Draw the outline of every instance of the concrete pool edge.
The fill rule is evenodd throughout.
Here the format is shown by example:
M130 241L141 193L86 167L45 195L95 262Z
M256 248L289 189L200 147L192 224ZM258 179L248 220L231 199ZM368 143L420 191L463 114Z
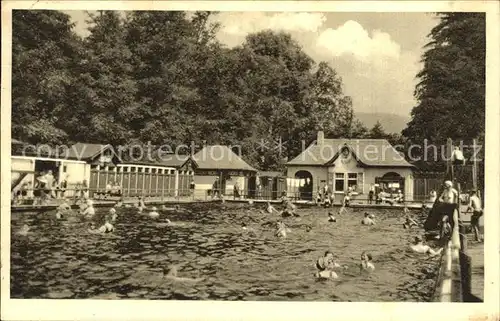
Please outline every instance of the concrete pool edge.
M461 247L460 243L459 226L458 214L456 210L453 217L454 225L451 238L447 243L445 247L440 261L440 265L438 277L436 284L435 292L433 298L433 302L463 302L463 280L460 262L460 253Z

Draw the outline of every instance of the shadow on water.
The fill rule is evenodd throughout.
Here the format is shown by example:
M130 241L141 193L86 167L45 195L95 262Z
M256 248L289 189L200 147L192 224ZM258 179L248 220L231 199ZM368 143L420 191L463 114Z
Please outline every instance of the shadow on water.
M230 204L222 205L193 204L185 207L187 211L162 213L158 220L153 220L130 209L119 209L114 233L106 235L92 235L87 232L88 222L73 218L63 221L56 221L54 212L18 214L12 216L11 253L11 298L82 298L105 299L134 298L143 299L214 300L401 301L425 301L430 298L437 274L437 259L426 259L405 250L408 243L418 230L409 231L402 229L398 211L376 210L378 226L369 227L360 225L363 212L353 211L338 217L338 223L327 223L327 209L300 209L301 217L284 219L291 231L286 239L279 240L274 235L274 226L279 217L261 213L256 206ZM339 280L314 280L314 261L328 249L334 252L339 263L348 267L339 271ZM362 251L370 251L377 269L370 274L360 272L358 263ZM180 277L199 280L189 280L166 278L163 272L173 264L177 267ZM31 227L27 235L18 235L16 231L26 224ZM105 212L104 208L95 216L96 223L102 223ZM164 223L167 216L175 224L171 225ZM241 228L244 221L248 229Z

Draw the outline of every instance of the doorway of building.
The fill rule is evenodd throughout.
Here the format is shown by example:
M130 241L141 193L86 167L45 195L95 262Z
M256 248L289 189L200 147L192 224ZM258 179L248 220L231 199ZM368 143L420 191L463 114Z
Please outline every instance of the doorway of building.
M307 171L301 170L303 171L299 171L295 174L295 178L301 180L298 190L298 195L301 200L312 200L313 198L313 178L311 173Z

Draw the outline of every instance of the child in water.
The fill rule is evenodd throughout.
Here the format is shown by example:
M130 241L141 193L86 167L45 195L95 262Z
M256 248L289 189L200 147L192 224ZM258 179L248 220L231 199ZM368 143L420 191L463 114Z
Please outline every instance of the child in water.
M56 219L61 219L72 210L69 204L65 201L63 203L58 206L56 213Z
M90 223L90 226L88 232L94 234L106 234L110 233L114 231L114 227L112 224L111 225L107 219L105 223L105 224L100 227L101 228L96 229L95 224L94 222Z
M333 253L330 251L326 251L325 254L316 261L316 267L317 271L314 275L318 278L328 278L337 279L338 275L333 271L335 268L339 268L340 266L339 264L335 262Z
M372 257L371 254L364 252L361 255L361 269L364 270L368 271L372 271L376 268L375 267L371 261L372 261Z
M155 219L159 217L161 215L157 212L157 208L156 207L152 207L152 211L149 214L149 215L151 218L155 218Z
M362 219L361 224L366 225L375 225L375 221L373 220L374 216L366 212L365 211L363 221Z
M114 207L110 209L109 212L111 221L115 222L114 221L116 220L117 216L116 210Z
M278 211L269 203L271 202L267 202L267 207L266 209L269 214L273 214L274 212L278 213Z
M86 203L86 207L81 212L82 215L86 217L91 217L95 215L95 210L93 206L93 201L89 199Z
M291 232L290 231L286 226L285 223L280 220L278 220L277 223L277 229L275 235L280 238L286 238L287 236L287 232Z

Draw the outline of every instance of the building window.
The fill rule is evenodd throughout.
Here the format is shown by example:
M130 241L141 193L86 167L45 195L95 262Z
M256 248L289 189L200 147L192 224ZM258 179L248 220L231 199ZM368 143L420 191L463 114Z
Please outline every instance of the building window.
M67 172L67 167L65 164L63 167L63 172L67 173L65 172Z
M344 173L335 173L334 184L335 188L335 192L344 192L345 190L345 182Z
M347 183L348 189L350 189L352 191L356 191L356 190L358 183L358 177L357 173L348 173L348 178Z

